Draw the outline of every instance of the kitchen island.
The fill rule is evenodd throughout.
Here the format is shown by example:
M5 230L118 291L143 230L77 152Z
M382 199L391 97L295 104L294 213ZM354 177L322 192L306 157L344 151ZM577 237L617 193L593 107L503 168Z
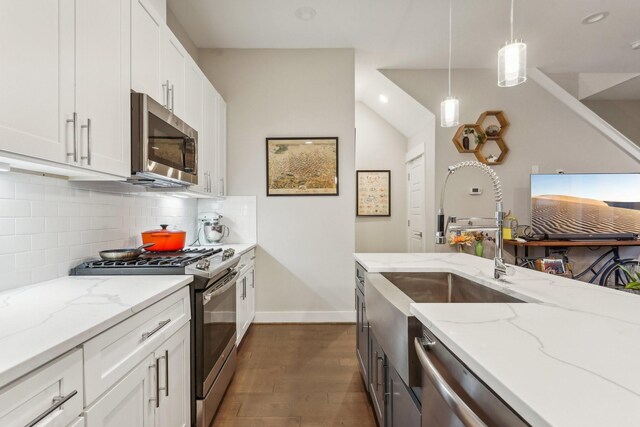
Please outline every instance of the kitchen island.
M484 382L525 420L533 426L613 426L640 425L640 369L637 362L640 352L640 297L634 295L517 267L514 274L501 283L493 279L493 261L465 254L436 253L428 254L373 254L357 253L354 258L371 274L385 272L451 273L522 300L527 303L424 303L411 305L411 313Z

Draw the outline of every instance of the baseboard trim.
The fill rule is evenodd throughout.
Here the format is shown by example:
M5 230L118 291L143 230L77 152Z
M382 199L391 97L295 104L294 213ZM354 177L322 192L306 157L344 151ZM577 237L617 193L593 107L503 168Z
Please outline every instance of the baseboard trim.
M285 312L256 312L254 322L257 323L354 323L356 319L356 311L311 311L307 312L299 311L287 311Z

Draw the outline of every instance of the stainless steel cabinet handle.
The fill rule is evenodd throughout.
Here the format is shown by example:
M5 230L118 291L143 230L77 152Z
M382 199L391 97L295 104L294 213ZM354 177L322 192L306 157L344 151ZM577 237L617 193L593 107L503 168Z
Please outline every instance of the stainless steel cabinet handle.
M174 112L174 101L175 97L174 86L172 83L171 86L170 90L171 96L171 104L170 111L173 112Z
M243 278L243 294L242 299L245 300L246 300L246 295L247 297L246 290L246 278L247 277Z
M77 394L77 390L74 390L65 396L58 396L53 398L53 402L51 406L39 415L26 425L26 427L33 427L53 412L59 408L62 409L62 405L72 398Z
M376 377L376 386L381 385L383 384L379 382L380 377L384 377L384 375L383 370L379 369L382 367L383 369L383 363L380 363L384 361L384 358L379 356L377 356L377 365L376 369L380 372L377 372Z
M155 407L159 409L160 401L160 388L159 383L160 379L159 374L159 361L160 360L156 359L156 363L152 366L155 368L156 382L156 391L155 398L151 398L150 400L155 401Z
M224 189L224 178L220 178L220 184L219 195L223 196L225 192Z
M91 120L89 117L87 120L87 124L80 127L83 129L87 128L87 155L85 156L81 156L82 161L83 160L87 160L87 165L91 166L91 147L92 143Z
M419 361L426 375L432 383L435 388L465 427L486 427L486 425L478 416L462 399L446 381L437 369L430 359L428 354L425 350L419 338L415 338L414 342Z
M208 192L212 193L212 191L211 174L209 171L208 176Z
M148 332L143 333L142 336L142 341L144 341L149 338L169 323L170 323L171 319L166 319L168 320L160 321L158 324L155 328Z
M251 283L251 287L254 288L255 288L255 270L251 270L252 279ZM255 259L255 257L251 258L254 259Z
M169 395L169 354L168 350L165 350L165 396L168 397Z
M164 107L168 109L169 107L168 95L169 87L169 80L167 80L166 83L162 84L163 92L163 97Z
M165 354L156 359L156 364L157 386L158 397L160 389L165 392L165 396L168 397L169 395L169 369L168 362L169 364L168 354L168 350L165 350ZM165 364L165 387L159 387L160 380L159 375L159 370L160 360L164 360ZM157 407L159 404L157 402Z
M413 232L414 236L422 237L423 233L422 235L422 232L414 232L414 234Z
M78 150L77 127L78 119L76 111L75 113L74 111L72 118L73 119L68 119L67 118L66 123L73 123L73 151L71 152L67 152L67 156L69 157L73 156L73 161L77 163L78 161Z

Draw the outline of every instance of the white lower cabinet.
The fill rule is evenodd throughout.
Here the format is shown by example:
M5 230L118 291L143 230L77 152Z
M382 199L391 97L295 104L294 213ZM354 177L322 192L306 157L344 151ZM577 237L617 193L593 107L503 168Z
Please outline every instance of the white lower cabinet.
M67 426L68 427L85 427L85 418L83 417L78 417L77 419Z
M125 426L140 427L186 427L190 425L190 323L188 323L150 354L122 379L87 409L85 413L87 427L121 427Z
M65 427L76 420L82 412L83 402L82 350L76 349L38 369L26 376L7 388L0 390L0 426L7 427L22 427L32 425L40 427Z
M237 339L236 343L239 344L248 330L255 317L255 296L256 292L255 285L255 249L252 250L242 255L240 262L241 272L236 284L237 294L237 313L236 317L237 333Z

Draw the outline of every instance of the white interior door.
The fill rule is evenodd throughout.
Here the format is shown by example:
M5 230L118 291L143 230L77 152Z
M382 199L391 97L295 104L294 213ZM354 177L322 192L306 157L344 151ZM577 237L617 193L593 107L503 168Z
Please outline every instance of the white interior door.
M424 156L422 155L407 163L408 183L408 232L409 252L425 252L425 194L424 185L425 177Z

